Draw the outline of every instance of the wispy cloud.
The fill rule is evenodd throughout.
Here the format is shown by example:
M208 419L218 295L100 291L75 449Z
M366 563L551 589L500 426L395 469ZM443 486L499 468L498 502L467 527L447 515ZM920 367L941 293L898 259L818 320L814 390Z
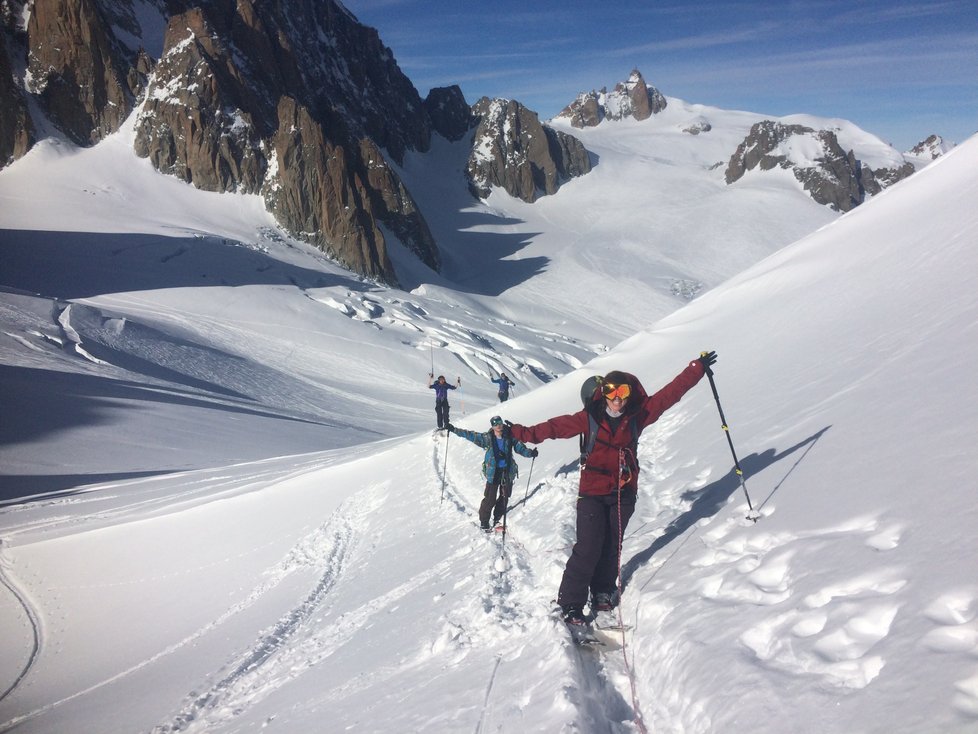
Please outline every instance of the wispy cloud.
M605 53L614 56L631 56L637 53L683 51L697 50L757 42L769 37L781 28L781 24L769 22L738 28L665 40L656 40L606 51Z

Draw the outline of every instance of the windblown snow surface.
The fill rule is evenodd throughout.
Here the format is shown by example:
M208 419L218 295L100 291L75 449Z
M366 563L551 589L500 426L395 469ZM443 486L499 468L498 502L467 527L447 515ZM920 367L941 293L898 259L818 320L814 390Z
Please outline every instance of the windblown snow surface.
M978 382L973 375L978 349L978 137L843 217L814 204L786 176L756 173L726 188L708 136L682 136L664 123L645 136L637 123L585 133L600 162L593 173L530 207L495 192L485 205L469 202L451 185L459 150L447 144L406 161L404 172L447 256L441 277L398 259L407 290L386 289L355 278L277 231L254 198L201 193L158 174L133 156L124 132L86 152L50 140L1 174L0 459L0 731L35 732L750 732L978 732ZM551 605L574 535L577 441L544 442L535 461L522 460L505 535L484 536L474 525L482 488L480 449L433 429L429 372L463 380L452 399L453 423L482 430L493 413L526 424L576 410L582 379L614 369L633 371L650 391L664 385L704 348L717 350L716 382L729 433L705 379L641 437L641 496L622 553L624 646L602 652L571 647ZM509 403L496 404L489 371L506 371L518 384ZM734 472L729 435L744 471L744 486ZM712 111L716 134L737 138ZM745 487L761 519L750 523ZM728 123L742 132L750 124L731 113Z

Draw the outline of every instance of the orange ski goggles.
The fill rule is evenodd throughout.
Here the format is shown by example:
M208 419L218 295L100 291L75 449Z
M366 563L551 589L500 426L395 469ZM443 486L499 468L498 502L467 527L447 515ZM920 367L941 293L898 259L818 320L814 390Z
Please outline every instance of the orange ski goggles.
M618 385L611 383L607 383L602 386L602 392L605 398L611 400L617 398L624 400L630 396L631 392L631 388L627 383Z

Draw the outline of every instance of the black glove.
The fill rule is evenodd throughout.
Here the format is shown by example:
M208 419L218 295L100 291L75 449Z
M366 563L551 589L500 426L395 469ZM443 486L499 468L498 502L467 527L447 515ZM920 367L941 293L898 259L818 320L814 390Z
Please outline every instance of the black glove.
M531 458L536 458L538 455L538 449L534 448L530 450L529 454Z
M717 359L716 351L710 351L708 352L702 352L698 360L703 366L705 373L712 374L711 366L716 363Z
M448 423L445 427L444 431L445 430L450 433L454 433L455 432L455 428L452 423Z

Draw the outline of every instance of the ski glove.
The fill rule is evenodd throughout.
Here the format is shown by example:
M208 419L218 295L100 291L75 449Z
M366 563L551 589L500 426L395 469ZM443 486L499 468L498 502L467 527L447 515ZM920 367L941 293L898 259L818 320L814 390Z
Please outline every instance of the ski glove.
M530 450L529 454L531 458L536 458L538 455L538 450L535 448Z
M702 352L700 357L698 359L703 366L705 374L712 374L711 366L716 363L717 359L716 351L710 351L708 352Z
M452 423L448 423L445 427L445 431L446 429L449 433L453 433L455 432L455 428Z

